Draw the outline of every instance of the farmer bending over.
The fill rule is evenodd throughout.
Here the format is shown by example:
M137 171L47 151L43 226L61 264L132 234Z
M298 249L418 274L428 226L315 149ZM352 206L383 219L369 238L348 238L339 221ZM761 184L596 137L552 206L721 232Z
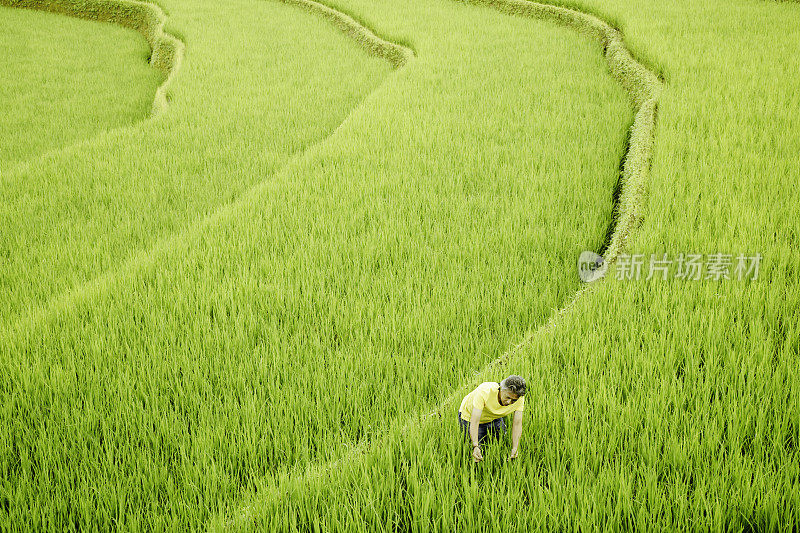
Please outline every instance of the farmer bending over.
M459 422L472 444L472 456L475 462L483 460L481 446L488 435L499 436L506 430L505 416L513 412L514 414L512 429L512 445L509 459L517 458L519 441L522 433L522 422L526 385L524 379L519 375L510 375L500 383L494 382L484 382L463 398L459 410Z

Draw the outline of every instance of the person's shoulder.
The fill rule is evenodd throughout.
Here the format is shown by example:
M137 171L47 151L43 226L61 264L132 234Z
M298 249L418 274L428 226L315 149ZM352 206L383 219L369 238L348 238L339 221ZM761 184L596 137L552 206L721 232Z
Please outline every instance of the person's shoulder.
M495 382L483 382L478 386L478 390L488 393L488 392L497 391L499 390L499 383Z

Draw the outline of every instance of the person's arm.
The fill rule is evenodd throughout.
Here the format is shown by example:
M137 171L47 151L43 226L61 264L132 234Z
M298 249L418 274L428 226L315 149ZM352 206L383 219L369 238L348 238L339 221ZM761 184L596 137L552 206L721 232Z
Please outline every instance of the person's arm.
M515 411L514 414L512 426L512 445L511 452L509 458L514 459L518 456L518 447L522 432L523 411Z
M478 430L483 409L473 408L470 421L469 430L469 435L473 450L472 451L472 455L475 462L483 461L483 459L478 438Z

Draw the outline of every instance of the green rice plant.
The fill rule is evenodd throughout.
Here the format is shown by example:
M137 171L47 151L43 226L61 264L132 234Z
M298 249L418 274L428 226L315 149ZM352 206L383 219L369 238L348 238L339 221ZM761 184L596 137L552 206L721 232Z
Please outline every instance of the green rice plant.
M0 449L9 520L34 527L198 528L226 509L236 509L261 487L283 490L284 481L333 460L348 464L373 442L388 442L389 455L364 454L365 469L341 469L367 488L363 511L340 505L341 519L357 525L397 519L420 529L441 508L416 467L397 465L398 489L376 474L394 457L395 438L420 414L439 404L441 396L538 326L580 286L572 266L578 250L601 247L612 210L612 195L633 114L623 89L609 75L601 47L568 29L443 1L425 4L410 14L388 4L380 7L384 22L369 27L384 39L411 45L417 56L370 94L329 137L297 156L250 192L101 277L0 332L0 419L9 430ZM185 30L188 54L174 87L170 110L151 124L165 125L189 105L191 94L179 81L191 74L197 35ZM314 527L314 507L302 505L273 517L287 527ZM241 177L260 163L258 151L241 149L223 175ZM342 36L324 23L307 53L340 49ZM186 132L190 125L182 123L184 147L213 138L215 131ZM392 509L385 500L407 493L414 507ZM264 2L263 7L308 20L301 10ZM417 442L413 451L431 465L427 443ZM243 97L235 118L247 121L248 99ZM174 5L164 7L176 25L182 20ZM376 14L365 6L358 6L365 20ZM480 524L469 510L464 519Z
M798 13L794 5L759 2L664 3L579 0L568 5L614 22L637 57L647 57L667 81L659 100L652 166L640 225L630 236L626 252L645 256L687 253L764 254L757 280L687 280L671 279L618 280L612 269L605 280L588 286L569 308L535 331L518 348L480 372L469 385L513 372L528 378L526 423L520 459L501 468L501 452L476 467L468 460L455 423L447 417L428 417L389 432L385 438L335 464L334 470L317 469L264 484L242 512L220 517L214 524L242 530L268 526L283 532L314 524L324 530L403 530L423 511L420 503L434 500L443 512L427 514L430 530L474 530L498 525L503 529L585 529L793 531L800 522L798 358L800 354L797 232L798 204L784 200L795 196L800 134L789 126L798 116ZM404 485L386 471L408 464L424 489L409 496L382 498L379 522L361 511L377 492L369 480L384 480L380 494L400 490ZM441 413L452 413L458 406L458 395L442 404ZM349 515L366 517L360 522L348 521Z
M12 169L26 159L91 137L105 130L128 126L146 117L153 100L153 94L161 80L159 72L147 66L148 44L130 31L111 24L100 24L24 9L0 8L0 26L4 59L0 87L0 132L4 141L0 144L0 170L3 182L11 178Z
M138 0L2 0L0 3L14 7L52 12L99 22L114 23L141 33L150 46L149 63L164 74L164 79L155 92L151 112L154 117L167 109L167 92L182 61L184 50L184 43L174 36L164 31L166 18L161 8L152 3Z
M354 42L330 28L325 21L288 6L268 2L243 0L224 4L204 16L205 2L163 5L192 47L171 89L172 106L157 119L107 131L90 139L4 169L0 189L4 201L0 208L0 328L22 327L52 306L110 275L126 262L135 262L160 240L199 222L270 176L294 156L332 132L358 102L391 70L384 60L367 56ZM330 33L327 47L319 48L315 33Z

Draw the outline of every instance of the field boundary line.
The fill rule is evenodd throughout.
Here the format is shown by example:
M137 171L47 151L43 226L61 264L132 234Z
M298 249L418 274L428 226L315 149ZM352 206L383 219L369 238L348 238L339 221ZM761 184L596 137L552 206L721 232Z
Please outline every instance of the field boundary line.
M557 5L520 0L465 0L471 4L490 7L506 14L550 21L565 25L591 37L601 44L612 75L627 92L635 110L634 120L631 126L627 151L623 157L619 196L614 205L610 225L613 229L605 250L604 261L610 267L627 248L629 238L641 224L654 143L657 104L663 85L658 76L634 58L624 42L622 33L595 15ZM405 435L414 425L431 417L443 417L445 408L460 395L476 383L480 377L503 369L511 357L525 347L537 336L553 328L588 291L594 290L595 284L586 284L579 288L566 304L554 310L547 321L525 335L521 341L476 372L471 381L454 390L448 397L427 413L412 415L399 431ZM338 458L321 465L313 463L305 466L299 475L304 478L318 477L340 467L345 463L356 460L383 439L379 438L357 443ZM248 505L239 507L233 517L226 520L225 515L212 518L210 528L214 530L234 526L242 526L253 519L251 509L258 503L254 497ZM263 489L263 499L283 497L278 481ZM284 479L297 479L297 473L291 471L278 474Z
M612 212L612 220L610 225L613 229L603 259L610 266L625 249L629 237L642 222L647 180L651 164L657 111L657 104L663 85L658 76L635 58L625 44L622 33L595 15L558 5L522 0L465 0L474 5L490 7L506 14L551 21L570 27L596 40L602 47L612 75L628 93L635 110L634 120L631 126L628 148L624 156L620 181L620 193Z
M396 69L402 67L415 56L414 50L404 45L389 41L378 36L370 29L346 13L314 0L277 0L283 3L301 8L327 19L343 32L357 42L371 54L385 59Z

